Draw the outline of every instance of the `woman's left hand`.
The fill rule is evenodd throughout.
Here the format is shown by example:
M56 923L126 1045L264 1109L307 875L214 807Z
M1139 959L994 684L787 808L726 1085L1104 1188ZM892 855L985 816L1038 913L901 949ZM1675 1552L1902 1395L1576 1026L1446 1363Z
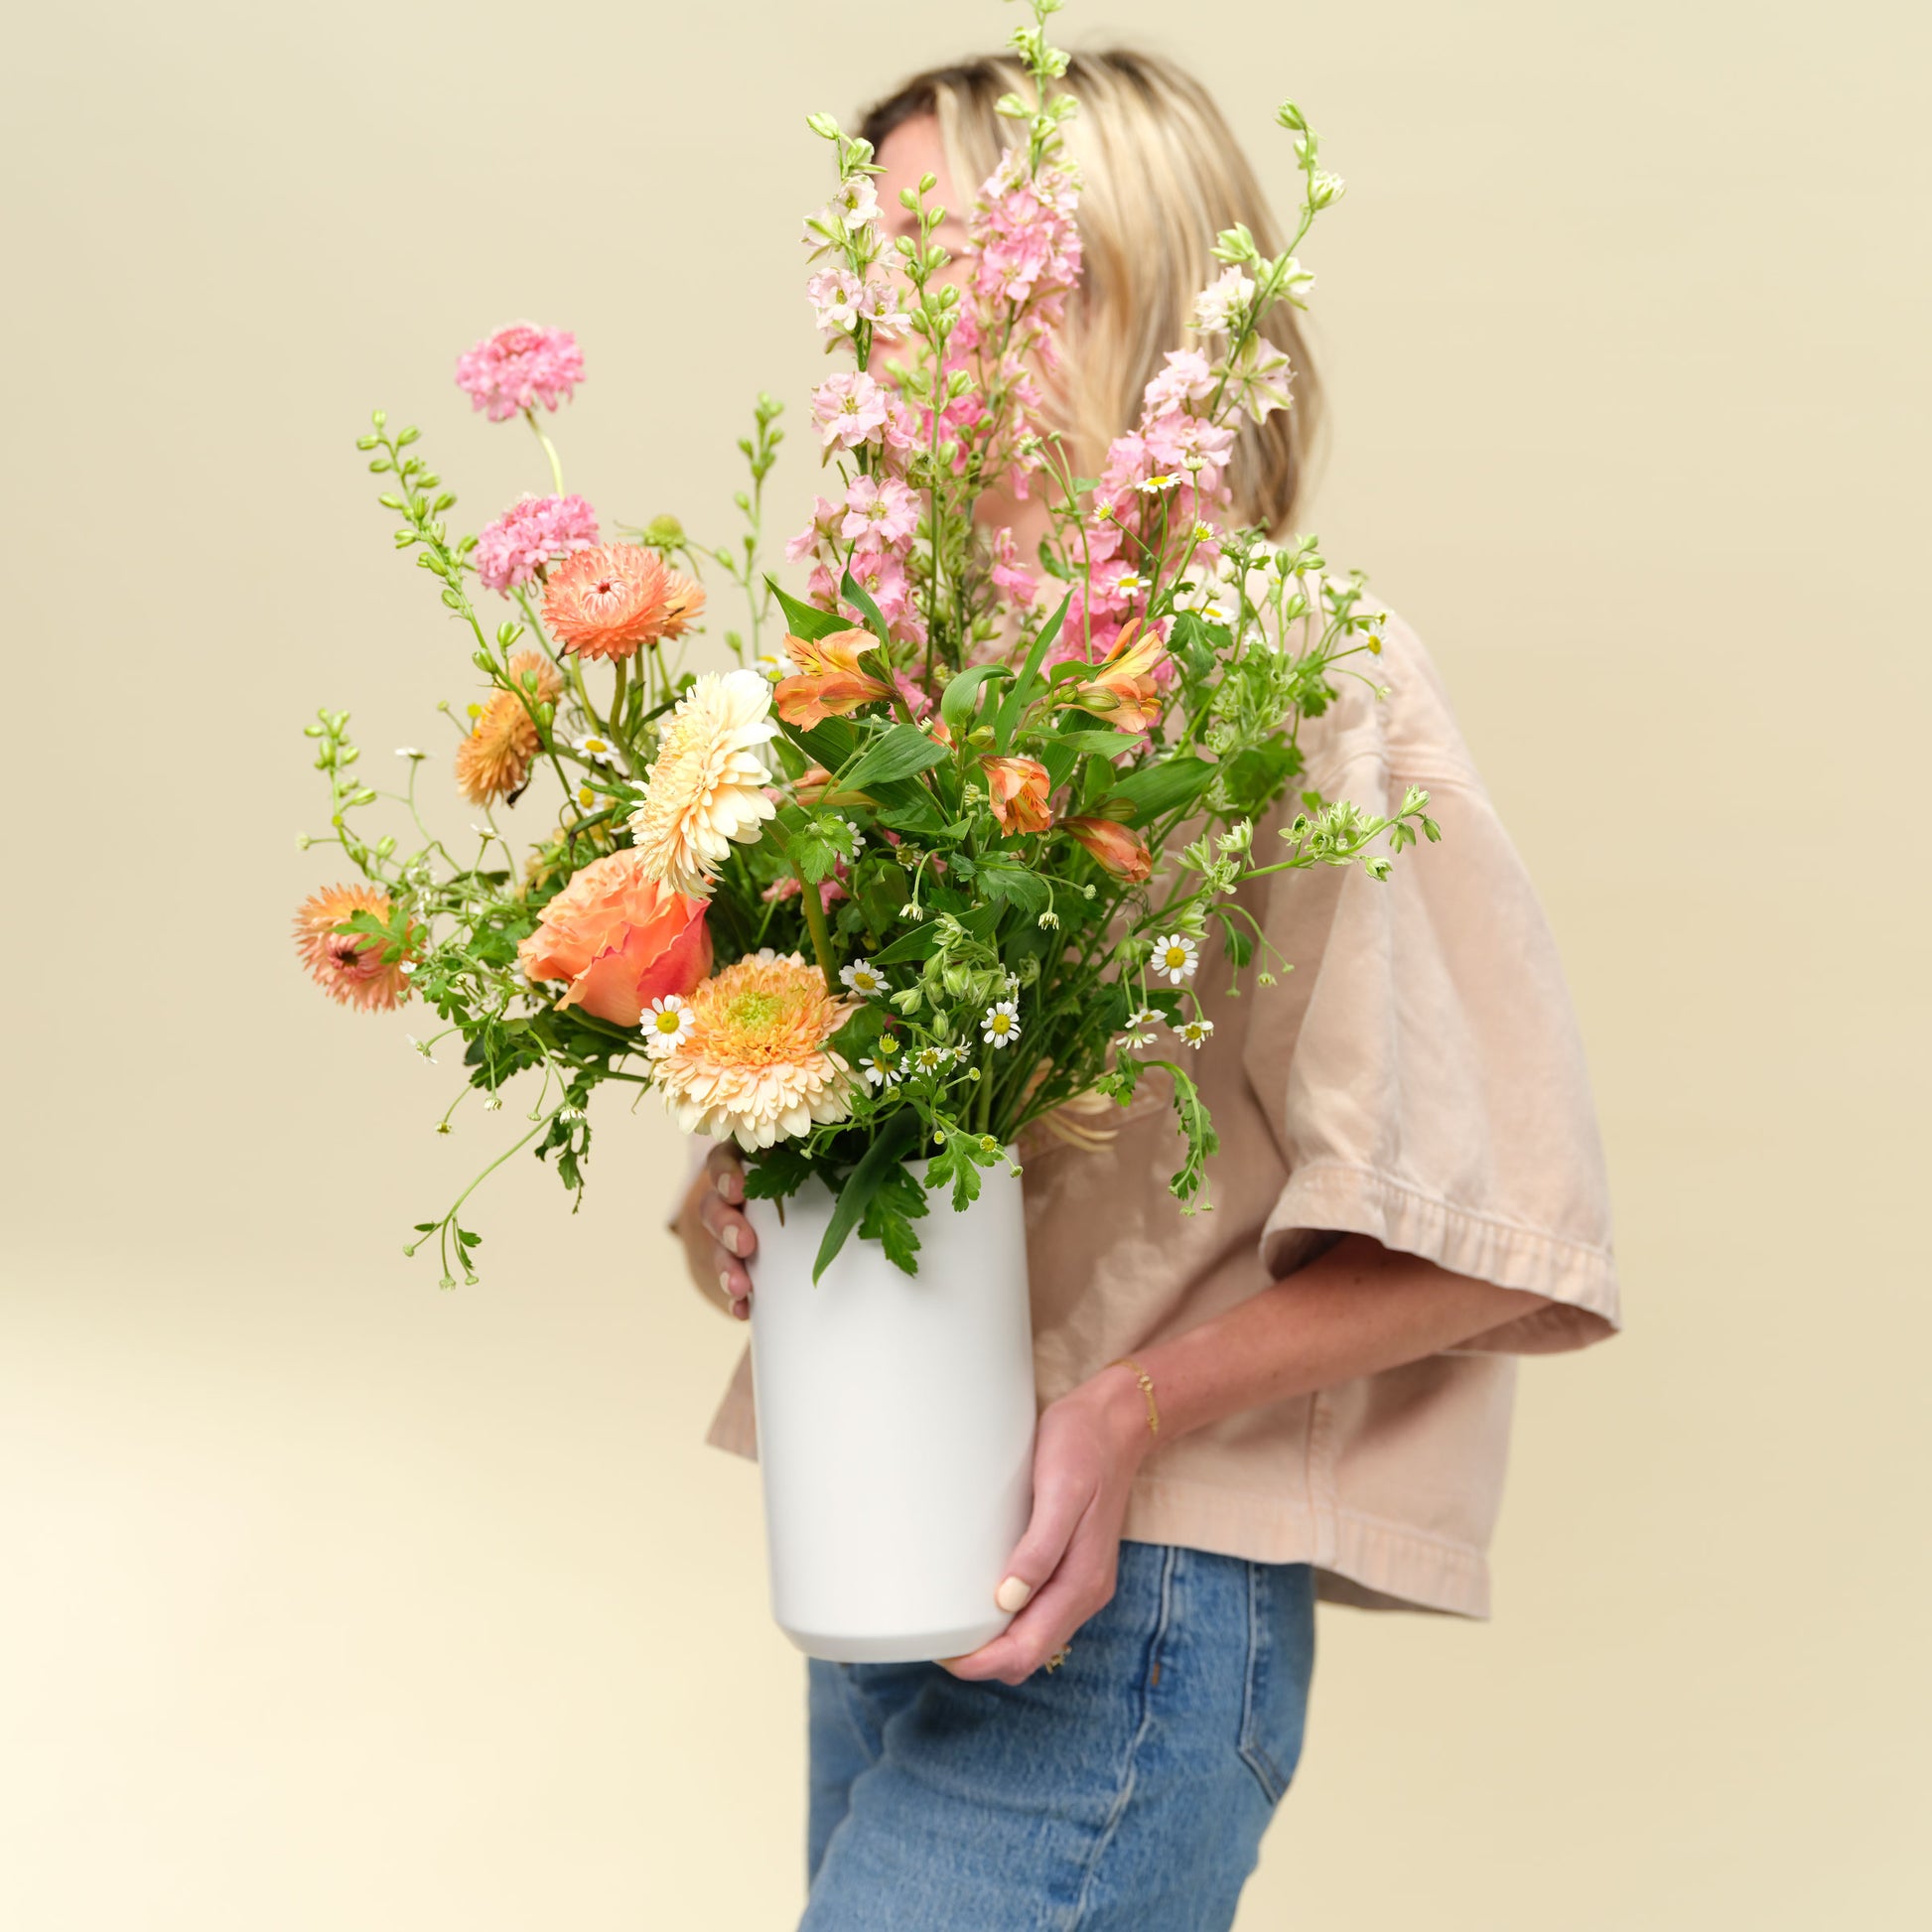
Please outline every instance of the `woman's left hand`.
M1067 1646L1078 1628L1110 1600L1116 1586L1118 1551L1131 1482L1152 1443L1141 1388L1125 1370L1110 1367L1048 1406L1039 1419L1035 1450L1033 1517L995 1596L999 1608L1019 1610L1006 1631L967 1655L940 1661L958 1678L1019 1684Z

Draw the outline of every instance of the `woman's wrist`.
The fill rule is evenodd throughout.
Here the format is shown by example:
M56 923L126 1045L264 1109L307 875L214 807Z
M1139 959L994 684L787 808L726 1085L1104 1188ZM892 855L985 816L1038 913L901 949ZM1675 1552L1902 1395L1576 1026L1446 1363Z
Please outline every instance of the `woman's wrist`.
M1149 1424L1150 1413L1146 1395L1134 1371L1122 1363L1111 1364L1095 1373L1071 1393L1089 1408L1114 1452L1116 1466L1133 1471L1156 1442Z

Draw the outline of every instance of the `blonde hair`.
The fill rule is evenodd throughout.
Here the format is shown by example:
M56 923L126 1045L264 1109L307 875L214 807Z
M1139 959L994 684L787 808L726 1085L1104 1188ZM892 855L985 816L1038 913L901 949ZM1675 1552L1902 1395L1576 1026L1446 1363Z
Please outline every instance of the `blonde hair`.
M1083 180L1078 223L1085 257L1081 287L1069 304L1053 425L1068 440L1079 474L1098 475L1109 443L1138 424L1144 388L1168 350L1191 343L1192 298L1222 270L1208 252L1219 231L1243 222L1265 253L1283 245L1257 180L1220 111L1198 83L1166 60L1127 49L1073 54L1062 86L1080 102L1065 139ZM936 119L956 195L970 198L1025 126L994 111L997 100L1012 91L1032 99L1032 82L1016 60L999 55L922 71L867 111L859 131L878 148L897 125L928 113ZM1320 389L1292 308L1284 302L1264 322L1264 333L1291 358L1294 406L1240 429L1228 475L1238 521L1281 534L1290 523L1304 488L1321 411Z

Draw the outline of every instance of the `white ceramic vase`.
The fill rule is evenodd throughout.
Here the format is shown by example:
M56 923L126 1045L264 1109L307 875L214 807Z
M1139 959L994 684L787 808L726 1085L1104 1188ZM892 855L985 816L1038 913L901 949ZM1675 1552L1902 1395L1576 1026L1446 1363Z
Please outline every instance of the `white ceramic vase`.
M921 1221L917 1276L901 1274L875 1243L852 1235L816 1286L811 1271L835 1198L816 1178L783 1204L754 1199L745 1208L756 1232L751 1324L759 1458L762 1473L773 1616L806 1655L840 1661L915 1661L960 1654L997 1635L1010 1620L993 1598L1030 1514L1035 1404L1022 1185L1004 1165L983 1172L980 1197L960 1214L939 1191Z

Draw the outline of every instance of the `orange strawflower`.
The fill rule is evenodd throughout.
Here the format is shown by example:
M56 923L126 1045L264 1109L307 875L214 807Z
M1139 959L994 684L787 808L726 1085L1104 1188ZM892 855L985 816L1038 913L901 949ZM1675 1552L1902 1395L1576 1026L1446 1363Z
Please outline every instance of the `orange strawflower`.
M995 757L981 759L988 778L991 808L998 822L1007 833L1035 833L1046 830L1052 822L1048 798L1051 777L1043 765L1029 758Z
M1089 677L1079 680L1066 691L1060 701L1094 713L1125 733L1141 733L1159 719L1164 705L1154 672L1165 656L1165 645L1158 632L1142 630L1141 620L1134 618L1124 623L1113 648Z
M683 1131L732 1136L747 1150L805 1135L813 1124L841 1120L849 1114L852 1085L849 1064L829 1043L856 1004L829 995L822 973L795 954L782 956L767 948L729 966L696 988L685 1003L692 1025L654 1065L652 1078Z
M860 669L859 657L880 648L878 640L865 628L850 628L813 641L788 634L783 638L783 651L799 672L778 682L773 695L779 718L798 728L811 728L830 715L847 715L864 703L890 698L893 689L885 679Z
M559 645L590 658L622 659L666 636L678 634L703 604L699 588L669 571L655 551L635 544L600 544L573 555L549 573L542 614Z
M1114 820L1095 816L1076 816L1062 820L1060 828L1084 848L1107 872L1129 884L1144 883L1151 875L1151 857L1147 847L1138 834Z
M389 897L376 888L359 884L328 888L311 896L298 910L293 927L299 953L314 978L334 1000L365 1011L392 1010L410 996L410 980L402 968L412 961L421 944L422 928L411 925L412 947L396 960L383 962L383 941L368 934L336 932L335 928L362 910L386 923L392 910Z
M556 704L563 686L555 666L539 651L521 651L510 659L509 672L517 691L498 690L485 707L456 756L455 770L460 789L471 802L483 805L518 791L526 782L531 764L540 751L540 736L529 712L536 703Z

